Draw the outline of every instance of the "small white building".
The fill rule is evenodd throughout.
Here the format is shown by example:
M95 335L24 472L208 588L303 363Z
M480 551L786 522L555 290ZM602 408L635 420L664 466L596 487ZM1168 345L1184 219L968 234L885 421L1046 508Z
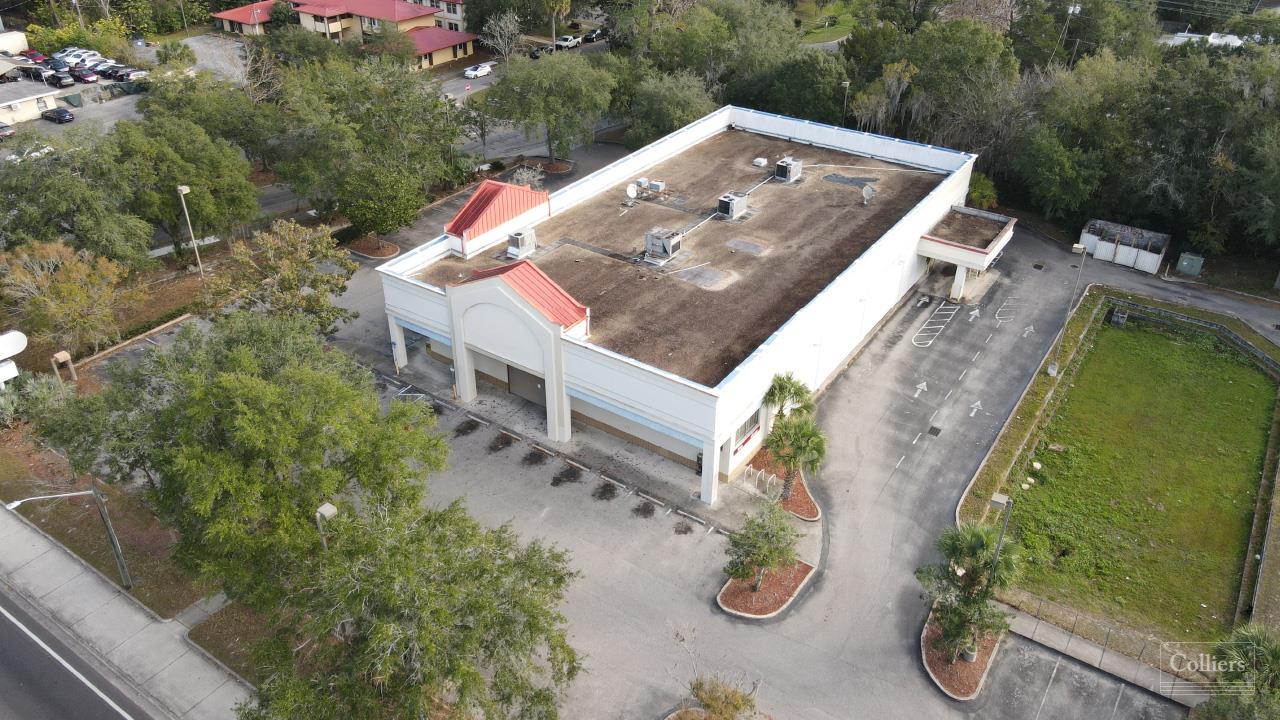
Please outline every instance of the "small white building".
M58 91L54 88L40 83L22 81L18 82L0 84L0 123L11 125L39 118L43 111L56 106L55 97Z
M1170 235L1093 218L1081 231L1080 242L1095 259L1112 263L1154 274L1159 270L1171 239Z
M975 155L731 106L723 108L552 194L486 180L437 238L379 267L396 366L407 365L407 336L417 336L429 357L452 366L458 398L470 402L480 380L545 406L549 440L566 441L576 421L605 429L690 466L690 485L707 504L715 501L719 483L737 473L760 445L771 416L761 399L775 374L789 372L819 390L841 371L882 320L922 281L932 260L956 263L960 293L967 270L987 268L1013 233L1010 219L963 209Z
M12 54L17 54L24 50L28 49L27 39L24 33L19 31L0 31L0 51L4 51Z

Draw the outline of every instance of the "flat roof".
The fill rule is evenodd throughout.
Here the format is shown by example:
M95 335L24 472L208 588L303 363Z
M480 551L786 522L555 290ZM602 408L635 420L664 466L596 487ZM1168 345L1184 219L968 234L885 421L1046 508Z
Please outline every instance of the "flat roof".
M715 386L938 185L946 174L736 129L723 130L644 171L647 179L665 181L668 190L651 199L640 199L627 207L625 186L636 178L608 187L570 209L535 226L538 249L528 258L591 311L590 342L704 385ZM413 273L421 281L442 287L466 280L472 272L508 263L505 242L467 261L450 255ZM689 230L678 256L660 268L641 261L646 232L654 228ZM716 211L718 198L729 191L750 192L744 219L706 218ZM787 155L804 162L802 178L796 183L761 182L773 172L774 163ZM875 196L864 206L862 187L875 187ZM751 163L760 156L768 161L763 168Z
M0 106L56 95L58 91L42 84L21 80L17 82L0 84Z
M979 249L986 249L995 241L1008 223L1008 218L1000 218L986 214L979 214L972 211L963 211L952 209L927 233L929 236Z

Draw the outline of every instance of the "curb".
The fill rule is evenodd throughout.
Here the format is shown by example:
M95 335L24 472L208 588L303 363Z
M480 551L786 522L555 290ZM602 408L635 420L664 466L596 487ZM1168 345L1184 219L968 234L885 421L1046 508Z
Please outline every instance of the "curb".
M377 256L365 254L350 247L346 248L349 253L358 257L366 259L382 261L391 259L397 256L402 252L402 248L396 243L388 241L383 241L395 248L395 250L392 254L384 256Z
M809 487L809 483L803 472L799 471L800 479L805 488L806 492L817 511L816 515L810 517L806 517L792 511L788 510L784 507L782 509L793 517L805 522L812 523L816 523L821 521L824 515L821 506L813 495ZM779 499L779 506L783 502Z
M977 686L973 694L966 696L957 695L948 690L937 678L928 664L926 657L925 638L933 615L932 610L927 616L922 628L920 636L920 653L922 665L933 682L944 694L953 700L961 702L968 702L977 698L981 693L985 685L986 680L1008 631L1004 631L1000 633Z
M767 614L750 614L728 608L723 603L721 598L733 580L727 580L715 597L717 605L724 613L746 620L759 621L772 619L785 611L797 600L813 578L817 573L817 567L803 561L797 561L801 564L808 566L810 570L792 594L782 606Z

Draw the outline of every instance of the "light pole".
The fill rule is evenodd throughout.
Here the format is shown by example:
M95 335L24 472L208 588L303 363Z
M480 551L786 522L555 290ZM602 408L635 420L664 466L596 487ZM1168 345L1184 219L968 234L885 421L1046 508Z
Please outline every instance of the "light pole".
M109 517L107 506L107 497L97 488L96 484L89 490L41 496L30 497L6 503L5 507L9 510L14 510L21 505L27 502L50 499L86 496L93 496L98 510L108 535L109 542L121 576L122 584L125 589L132 589L133 583L119 541Z
M1063 326L1055 339L1054 357L1047 369L1047 374L1051 377L1056 377L1059 371L1059 363L1062 341L1065 336L1067 323L1069 320L1071 308L1080 284L1085 263L1088 254L1084 245L1080 243L1074 243L1071 249L1072 253L1080 255L1081 259L1078 268L1078 272L1072 292L1067 300Z
M993 493L991 500L991 506L1005 511L993 556L991 572L986 580L986 589L990 588L998 568L998 563L1003 541L1013 506L1013 499L1001 493Z
M197 241L194 234L188 209L185 201L185 197L190 191L189 186L183 185L179 185L177 189L194 251L201 280L203 284L205 276L199 252Z
M323 549L327 552L327 541L323 527L323 523L333 519L338 512L338 508L329 502L326 502L316 509L315 519Z
M849 92L850 86L850 81L846 80L841 83L844 93L843 109L841 119L840 127L845 127L846 125Z

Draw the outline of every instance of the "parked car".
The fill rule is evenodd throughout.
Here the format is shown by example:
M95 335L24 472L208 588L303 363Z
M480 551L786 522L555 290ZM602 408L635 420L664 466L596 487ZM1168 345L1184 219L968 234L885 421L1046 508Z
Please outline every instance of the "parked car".
M74 47L67 47L53 53L52 52L52 57L56 59L61 59L70 54L79 51L80 48L72 46Z
M132 69L118 76L118 79L122 81L131 82L136 81L149 76L149 72L145 70L136 69Z
M64 56L62 60L73 66L79 66L101 58L100 52L89 50L82 50Z
M99 76L91 70L82 67L78 67L71 70L69 74L77 81L83 83L94 83L98 82Z
M0 123L0 140L13 136L17 133L12 126L4 123Z
M117 67L122 65L111 59L105 58L101 58L82 66L95 72L100 72L110 67Z
M485 62L477 65L466 68L463 73L465 78L472 79L490 75L493 71L493 62Z
M61 60L50 58L41 63L41 64L55 72L65 72L70 69L69 64Z
M57 72L46 79L46 83L55 87L62 88L76 85L76 79L70 74L66 72Z
M593 43L599 40L603 40L607 38L608 34L607 28L601 27L590 31L583 36L583 41L587 43Z
M555 44L555 49L570 49L579 46L581 43L581 38L570 35L562 35L557 40Z
M73 121L75 117L70 111L64 108L52 108L41 113L41 117L46 120L59 124L68 123Z
M126 66L115 66L99 71L100 78L101 77L113 80L119 80L122 74L134 69Z
M28 78L36 81L43 82L49 77L55 74L54 71L42 65L31 65L29 66L18 66L17 70L22 75Z
M33 49L28 49L21 52L20 55L26 57L31 61L37 63L41 62L47 59L45 55Z

